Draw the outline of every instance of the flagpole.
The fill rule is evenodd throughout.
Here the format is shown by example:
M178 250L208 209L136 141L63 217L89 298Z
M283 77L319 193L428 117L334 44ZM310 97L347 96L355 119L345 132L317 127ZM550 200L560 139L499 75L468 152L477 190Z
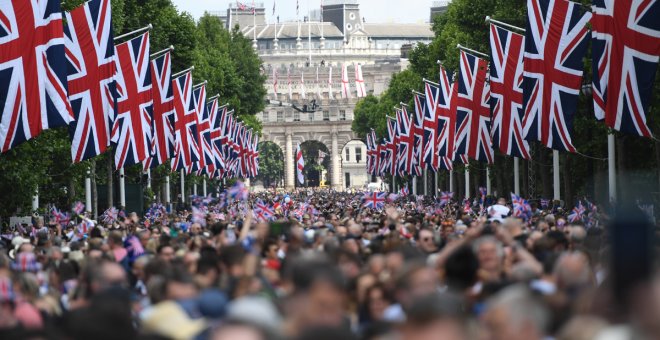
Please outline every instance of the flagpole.
M453 174L454 176L454 169L450 170L449 190L450 192L454 192L454 179Z
M163 186L165 206L167 206L169 209L170 202L171 204L170 189L170 178L169 174L165 176L165 182Z
M439 180L438 176L439 176L437 172L434 172L434 190L435 190L433 195L436 196L438 192L439 182Z
M608 133L608 176L609 196L610 202L615 202L617 197L616 177L615 156L616 158L615 149L615 137L613 133Z
M185 203L185 174L184 169L181 169L180 173L181 178L180 179L180 190L181 202L184 203Z
M523 28L511 25L497 20L493 19L489 16L486 16L485 19L486 22L489 23L495 24L496 26L500 26L520 31L524 33L527 31Z
M559 166L559 151L557 150L553 150L553 200L560 200L560 187Z
M412 180L413 194L414 195L416 196L417 194L417 176L413 176Z
M90 212L92 211L92 202L91 183L90 170L89 167L86 171L85 184L85 211Z
M484 53L471 49L461 45L462 44L457 44L457 48L464 51L484 58L489 60L490 58L490 56Z
M428 196L428 173L426 168L424 169L423 170L423 174L424 178L423 183L424 181L424 195L427 196Z
M207 185L206 178L203 178L202 187L202 192L204 197L208 196L207 195Z
M146 173L147 177L147 188L151 188L151 174L150 169L147 169Z
M469 198L470 196L470 182L469 169L467 165L466 164L465 171L465 198Z
M122 169L119 169L119 187L120 205L121 209L125 209L126 207L125 192L125 175L124 168L120 168Z
M514 157L514 192L516 195L520 195L520 182L519 167L519 163L520 159L518 157Z
M194 65L190 67L174 74L171 77L172 79L177 78L177 77L182 75L187 72L192 71L196 68L195 67Z
M487 166L486 171L486 181L487 195L491 195L491 191L492 187L491 186L491 181L490 170Z
M161 55L174 50L174 46L172 45L171 45L167 48L162 50L151 54L150 57L150 58L154 58Z
M153 28L152 24L148 24L147 26L130 32L114 37L113 41L116 42L122 39L132 35L141 33L147 31L151 30Z

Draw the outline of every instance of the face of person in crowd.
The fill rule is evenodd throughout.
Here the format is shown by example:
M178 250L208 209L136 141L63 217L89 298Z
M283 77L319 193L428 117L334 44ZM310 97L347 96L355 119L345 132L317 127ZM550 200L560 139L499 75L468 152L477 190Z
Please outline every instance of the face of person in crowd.
M165 246L160 250L159 257L164 260L168 262L172 261L174 258L175 254L174 249L170 246Z
M479 264L481 269L490 272L499 270L500 266L500 258L498 252L498 246L495 240L488 240L481 243L478 248L477 253Z
M423 268L415 271L410 275L409 282L409 291L412 296L421 296L432 293L437 291L438 278L435 271L428 267Z
M453 224L446 223L442 225L441 231L441 235L442 239L447 239L449 235L453 234L455 230L455 228Z
M420 248L425 252L427 253L431 253L436 252L437 248L434 241L433 234L431 231L427 230L421 230L419 233L419 240L418 240Z
M385 296L385 292L380 288L377 288L369 290L368 294L368 306L369 314L373 320L382 320L384 312L391 302L387 300Z
M278 255L279 247L277 244L270 244L266 252L266 256L264 256L268 259L274 260L278 259Z
M264 336L256 328L246 325L228 325L226 326L221 326L215 331L210 339L213 340L265 340Z
M190 228L190 231L191 235L199 235L201 232L201 225L198 223L193 223Z
M344 313L344 302L345 297L344 293L329 283L322 281L316 281L313 285L304 299L301 310L301 314L303 317L303 325L308 326L338 326L342 324Z

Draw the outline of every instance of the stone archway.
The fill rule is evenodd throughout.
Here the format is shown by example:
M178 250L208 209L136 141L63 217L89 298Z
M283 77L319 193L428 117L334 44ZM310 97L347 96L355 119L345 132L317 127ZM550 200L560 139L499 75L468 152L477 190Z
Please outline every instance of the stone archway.
M329 156L331 165L329 171L331 187L336 190L342 190L343 186L341 164L342 160L341 155L342 146L356 137L351 128L351 121L347 120L339 120L335 121L304 121L264 122L262 132L262 141L269 141L274 143L281 147L284 155L285 171L285 189L293 189L295 185L295 145L306 141L315 140L324 144L330 152Z

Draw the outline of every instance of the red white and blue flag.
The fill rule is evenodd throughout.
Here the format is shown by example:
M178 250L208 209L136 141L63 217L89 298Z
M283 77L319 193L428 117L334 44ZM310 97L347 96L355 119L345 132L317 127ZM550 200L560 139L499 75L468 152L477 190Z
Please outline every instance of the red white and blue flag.
M199 155L197 147L197 116L195 108L195 104L192 93L192 76L190 71L172 80L175 114L175 121L174 125L175 137L175 156L172 160L172 172L190 167L195 162L199 160Z
M523 129L525 139L531 141L539 141L548 148L576 152L571 139L574 118L582 80L583 66L582 60L585 55L588 45L587 35L588 31L586 26L591 16L590 12L583 12L580 4L565 0L527 0L528 14L525 41L523 91L524 108Z
M388 156L386 171L389 171L390 175L394 176L396 174L396 170L398 161L397 147L398 143L398 132L397 123L395 119L388 116L387 119L387 126L388 138L386 143L386 147Z
M117 84L117 113L112 132L112 141L116 143L115 156L115 163L117 170L127 165L138 164L151 155L152 117L152 108L151 77L149 57L149 31L139 36L116 46L115 51L118 72L116 76Z
M490 87L491 93L490 106L493 118L491 133L493 145L498 147L503 154L526 159L530 159L528 142L523 138L522 121L524 116L522 83L523 79L523 68L524 36L514 33L491 23L490 28L491 62L490 67Z
M437 107L440 94L440 88L435 84L425 80L425 94L426 106L424 111L423 130L424 128L423 145L423 162L434 171L438 171L438 153L436 149L438 132Z
M75 119L67 97L66 65L62 17L59 0L2 0L0 4L0 88L5 89L0 92L0 152L4 152L40 134L42 130L67 125Z
M208 117L206 113L206 87L205 83L201 83L193 88L193 97L197 122L196 130L197 134L195 139L196 143L195 147L196 147L199 157L198 161L193 163L191 167L187 169L188 174L194 172L198 175L202 175L206 170L207 162L212 159L212 155L207 147L210 142L210 126Z
M585 216L584 215L587 209L583 206L581 201L579 201L578 204L571 212L572 213L567 216L569 224L570 223L574 223L578 222L583 221Z
M213 177L221 176L222 172L224 172L226 166L224 156L222 142L223 133L222 135L223 122L226 118L227 112L227 105L222 106L211 113L211 134L210 134L213 152L214 160L214 164L216 165L215 172L213 175Z
M152 154L144 163L145 169L166 163L166 161L174 156L174 122L175 116L173 91L172 90L171 67L171 52L166 53L152 60L150 65L151 69L152 83L153 107L153 119Z
M460 69L458 83L458 91L456 117L456 155L466 155L470 158L492 164L494 159L490 136L490 88L486 79L488 70L488 62L462 50L460 56Z
M387 192L373 192L365 194L362 198L364 208L369 208L379 210L383 208L385 204L387 196Z
M256 218L260 220L267 221L271 220L274 216L275 214L275 210L272 206L265 203L260 199L258 199L255 204L253 210Z
M454 192L441 192L439 203L442 207L443 206L450 203L453 197Z
M412 134L414 139L413 146L413 161L412 174L415 176L422 176L422 171L425 166L423 155L424 141L424 117L426 109L426 102L423 95L416 93L414 95L414 110L412 126Z
M592 5L593 17L591 21L592 25L593 89L594 108L596 116L599 120L604 119L607 126L616 130L640 136L652 137L652 133L647 125L646 120L660 54L660 1L654 0L593 0Z
M116 71L111 20L111 0L92 0L69 12L65 13L67 24L64 28L67 65L68 96L76 122L69 127L70 136L72 141L71 154L74 163L97 156L105 152L110 144L110 132L114 120L115 90L114 78Z
M443 67L440 67L438 89L438 96L436 110L437 129L436 146L438 155L437 164L433 166L438 169L452 170L453 166L452 162L454 158L455 146L456 118L457 84L451 83L446 71Z
M398 160L397 165L397 171L399 176L403 177L412 173L414 150L414 137L412 134L411 120L405 107L396 110L397 126L397 136L399 141L397 147Z

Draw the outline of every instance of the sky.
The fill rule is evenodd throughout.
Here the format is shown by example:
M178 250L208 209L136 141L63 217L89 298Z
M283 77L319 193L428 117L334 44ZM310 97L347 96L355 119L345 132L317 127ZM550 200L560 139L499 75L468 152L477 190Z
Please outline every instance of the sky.
M386 23L390 22L405 23L415 23L428 22L430 15L430 8L433 0L359 0L360 12L367 22L378 23ZM322 0L255 0L256 4L263 3L266 9L267 22L273 22L272 15L273 1L276 1L276 16L280 15L280 21L286 21L296 19L296 2L299 1L301 19L307 13L308 9L319 9ZM230 2L235 3L235 1L223 0L172 0L179 10L188 12L197 20L205 11L221 11L225 14ZM251 6L252 0L242 0L241 2Z

